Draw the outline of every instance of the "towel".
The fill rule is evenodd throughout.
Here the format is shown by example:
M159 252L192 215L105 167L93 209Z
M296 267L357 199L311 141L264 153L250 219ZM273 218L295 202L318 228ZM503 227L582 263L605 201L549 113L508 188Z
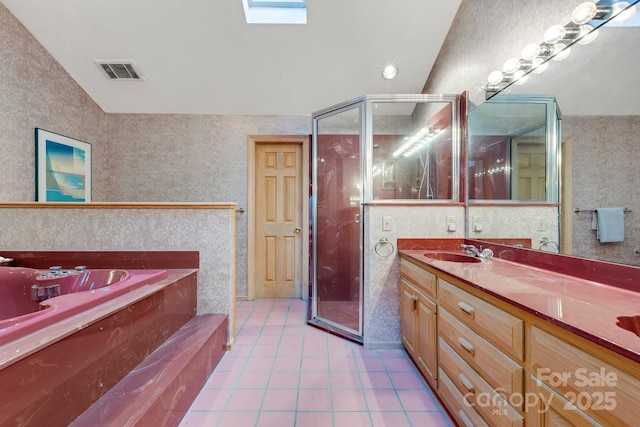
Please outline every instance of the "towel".
M599 208L594 210L592 224L592 229L596 230L597 239L602 243L613 242L620 242L624 241L624 208Z

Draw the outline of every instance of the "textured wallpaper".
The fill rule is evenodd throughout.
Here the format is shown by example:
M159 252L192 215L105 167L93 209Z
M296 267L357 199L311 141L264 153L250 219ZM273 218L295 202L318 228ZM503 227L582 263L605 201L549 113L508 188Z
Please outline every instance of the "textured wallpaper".
M600 244L590 226L591 214L572 214L571 223L573 239L572 251L574 255L636 265L640 265L640 255L634 252L640 248L640 222L637 215L640 211L637 146L640 122L640 117L581 117L562 115L562 138L572 141L571 155L573 159L571 182L571 202L574 208L589 209L611 206L627 207L633 211L625 216L625 242ZM424 93L459 93L468 89L471 103L476 105L484 101L484 93L481 89L491 71L501 68L506 59L519 55L525 44L541 41L543 32L551 25L570 21L570 12L581 2L577 0L546 0L514 2L509 0L463 0L447 38L423 90Z
M35 201L35 143L34 128L38 127L60 134L91 143L93 158L93 200L104 200L105 190L104 185L107 154L106 145L106 115L54 59L13 16L4 5L0 4L0 83L0 154L0 201Z
M91 143L93 152L93 201L198 202L231 202L247 208L247 136L252 135L309 135L311 131L311 116L144 115L104 113L55 60L12 15L4 6L0 4L0 89L0 153L0 180L0 201L35 201L35 155L34 128L38 127ZM237 295L246 295L247 231L246 215L237 214Z

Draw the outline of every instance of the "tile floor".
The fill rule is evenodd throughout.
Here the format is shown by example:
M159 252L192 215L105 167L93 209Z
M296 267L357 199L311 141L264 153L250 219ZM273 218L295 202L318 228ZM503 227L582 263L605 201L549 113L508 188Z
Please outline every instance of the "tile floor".
M437 427L454 425L442 408L403 350L370 350L306 325L306 303L300 300L288 299L265 299L253 301L239 301L237 307L237 342L232 351L226 353L182 420L180 426L215 427L341 427L392 426Z

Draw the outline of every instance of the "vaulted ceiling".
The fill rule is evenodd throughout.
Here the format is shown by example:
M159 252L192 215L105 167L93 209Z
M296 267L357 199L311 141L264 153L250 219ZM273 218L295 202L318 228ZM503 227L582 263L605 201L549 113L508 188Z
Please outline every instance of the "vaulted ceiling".
M460 4L460 0L307 0L307 25L246 24L241 0L108 0L0 0L7 7L103 110L110 113L243 114L307 114L361 95L379 93L420 93ZM144 77L143 81L110 81L97 64L95 60L133 60ZM400 70L393 81L381 78L382 67L393 62Z

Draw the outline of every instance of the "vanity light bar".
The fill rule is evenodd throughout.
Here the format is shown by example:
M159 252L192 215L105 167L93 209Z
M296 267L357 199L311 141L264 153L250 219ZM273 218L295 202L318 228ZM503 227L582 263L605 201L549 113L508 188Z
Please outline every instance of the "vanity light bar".
M594 40L597 35L597 28L610 20L617 22L622 22L634 15L636 1L631 4L623 1L609 6L610 0L602 0L599 4L592 2L584 2L577 6L572 14L572 21L565 25L553 25L543 34L543 42L539 44L531 43L522 50L521 58L510 58L504 64L502 70L493 71L488 77L487 82L484 86L485 93L487 98L512 84L524 84L527 80L530 73L542 73L546 68L550 59L560 61L566 58L570 52L570 48L574 43L587 44ZM587 23L592 21L593 25Z

